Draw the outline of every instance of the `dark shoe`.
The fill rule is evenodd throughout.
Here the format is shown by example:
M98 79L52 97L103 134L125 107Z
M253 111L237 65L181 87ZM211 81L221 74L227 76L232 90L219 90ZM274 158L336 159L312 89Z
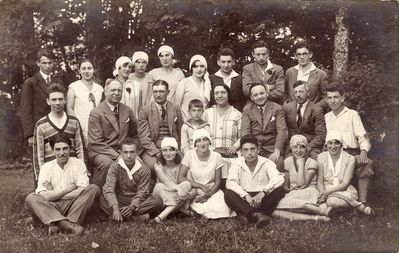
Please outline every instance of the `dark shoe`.
M241 227L246 228L247 228L248 224L248 218L246 216L240 215L238 217L237 215L237 220Z
M148 224L153 225L163 223L163 220L158 216L148 222Z
M56 225L49 225L48 228L48 234L49 236L60 232L60 227Z
M75 235L79 235L83 234L84 228L81 226L75 223L70 222L66 220L63 220L59 222L59 227L60 225L61 229L69 233L71 233Z
M255 227L258 229L262 229L268 226L270 222L271 218L269 216L265 215L262 213L254 213L254 217L256 218L256 223Z

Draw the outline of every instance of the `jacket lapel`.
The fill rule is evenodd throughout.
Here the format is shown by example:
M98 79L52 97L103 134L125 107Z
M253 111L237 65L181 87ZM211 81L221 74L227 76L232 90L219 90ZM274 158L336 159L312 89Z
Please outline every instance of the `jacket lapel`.
M168 101L166 105L167 116L168 120L168 125L170 136L173 136L173 132L174 118L173 110L171 109L173 109L171 103Z
M255 118L261 127L263 126L262 120L262 116L259 109L255 103L253 103L252 108L251 110Z
M272 116L273 112L273 104L272 106L271 102L267 102L266 108L264 112L263 113L263 122L266 122L263 125L263 130L265 129L269 122Z
M38 87L43 90L46 95L47 93L46 99L48 96L48 85L40 73L40 72L36 74L36 78Z
M310 87L311 87L313 83L314 83L317 78L317 72L318 72L316 68L315 70L311 71L310 70L309 77L307 82L307 86Z
M302 119L301 125L297 127L301 128L307 125L307 123L311 110L311 103L309 100L308 102L305 109Z
M256 63L253 63L254 72L256 76L257 76L261 83L264 83L265 81L265 79L263 73L260 68Z
M273 65L272 64L272 68L271 68L266 71L265 72L265 76L264 83L268 83L269 80L272 76L275 71L275 69ZM267 73L271 71L271 74Z
M151 119L150 117L151 122L148 122L151 124L149 124L151 129L151 133L155 133L155 139L159 138L158 137L159 131L159 124L160 126L157 104L156 106L156 102L151 102ZM153 124L150 123L153 122Z
M108 105L104 100L103 105L104 109L103 107L104 116L112 125L115 129L116 130L119 132L119 128L118 124L116 120L116 118Z

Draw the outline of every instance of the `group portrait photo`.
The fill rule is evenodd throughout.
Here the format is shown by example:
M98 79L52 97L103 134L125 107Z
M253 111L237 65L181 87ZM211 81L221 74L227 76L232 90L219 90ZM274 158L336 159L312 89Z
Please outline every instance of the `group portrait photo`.
M399 2L394 0L97 0L2 0L0 4L0 86L0 247L2 252L399 252L399 217L398 128L399 122Z

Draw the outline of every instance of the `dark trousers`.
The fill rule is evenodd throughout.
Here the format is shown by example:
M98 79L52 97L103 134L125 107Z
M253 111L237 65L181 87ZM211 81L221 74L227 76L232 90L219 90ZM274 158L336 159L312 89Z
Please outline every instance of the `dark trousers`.
M147 198L140 206L137 211L135 211L134 215L140 215L148 213L152 216L156 216L162 212L164 208L162 199L159 196L151 194ZM108 203L105 198L101 195L99 206L108 216L112 216L113 212L112 207L109 207ZM132 201L132 197L120 195L117 195L117 199L119 207L119 208L124 207L130 205Z
M224 198L227 205L233 210L239 214L251 218L251 214L255 212L261 212L266 215L271 216L272 212L276 209L279 201L285 196L285 192L283 187L278 187L273 191L262 199L260 207L258 208L251 207L249 203L245 199L240 197L237 193L229 189L225 191ZM248 192L252 197L259 193L257 192Z
M113 161L111 157L101 154L99 154L92 158L90 162L93 167L93 183L97 185L101 190L105 183L108 170Z

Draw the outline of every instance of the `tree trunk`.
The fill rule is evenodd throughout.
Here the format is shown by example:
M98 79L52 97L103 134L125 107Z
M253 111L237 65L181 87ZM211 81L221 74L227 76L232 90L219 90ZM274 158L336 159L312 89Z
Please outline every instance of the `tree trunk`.
M349 33L347 22L348 10L346 5L345 5L344 1L340 1L340 6L337 13L335 22L336 28L336 32L334 40L333 64L334 80L339 82L345 74L347 70L348 66L348 55Z

